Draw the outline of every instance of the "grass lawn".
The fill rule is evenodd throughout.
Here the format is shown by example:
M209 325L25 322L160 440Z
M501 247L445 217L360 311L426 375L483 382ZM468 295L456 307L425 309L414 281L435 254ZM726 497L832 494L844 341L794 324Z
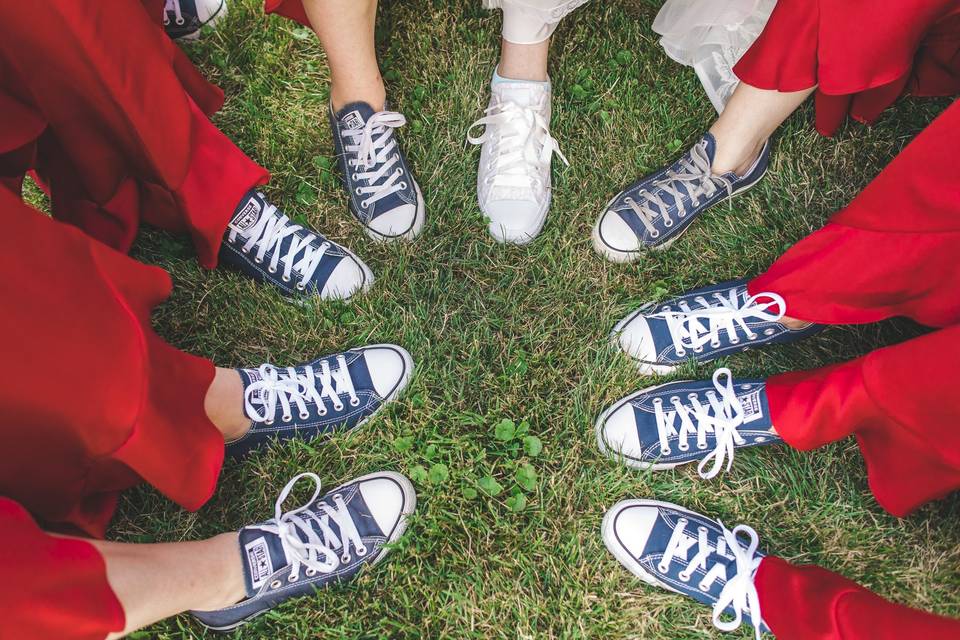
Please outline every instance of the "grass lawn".
M218 493L198 514L187 514L146 487L126 493L110 536L129 542L192 540L266 519L284 483L301 470L316 470L328 486L382 468L413 476L420 498L417 516L390 559L352 584L286 604L234 634L246 638L473 637L703 638L716 636L708 609L640 583L619 566L603 547L598 530L605 510L624 497L658 497L756 528L766 549L793 561L822 564L898 601L960 617L960 501L954 496L901 521L882 512L868 491L862 462L852 439L810 454L779 447L740 453L732 472L706 483L690 468L652 475L621 467L598 454L591 425L598 412L615 399L648 384L605 340L614 322L642 302L724 279L755 274L849 200L948 103L944 100L902 100L871 129L851 122L832 140L815 134L808 105L778 133L770 175L747 195L709 211L675 247L630 266L608 264L591 249L590 229L605 202L627 182L675 157L699 136L715 116L692 71L667 60L649 26L660 4L653 0L595 0L568 19L558 31L553 50L554 134L573 164L568 170L555 162L555 202L543 236L527 248L497 246L488 235L474 196L479 149L465 145L466 130L486 105L488 80L498 55L500 16L482 11L477 0L400 0L383 3L378 37L391 103L411 121L400 135L426 195L429 219L424 235L414 244L373 245L350 215L332 167L332 144L326 118L328 83L323 53L312 34L291 21L262 15L257 0L231 0L231 15L220 30L186 50L229 99L215 121L240 147L274 173L266 192L289 212L357 251L378 275L373 291L350 303L297 306L229 271L202 271L186 238L147 230L134 250L134 257L169 269L177 290L155 317L159 332L175 345L226 365L287 364L370 342L396 342L411 351L419 368L406 395L360 432L321 444L290 443L225 468ZM802 344L749 353L721 362L742 376L763 376L848 359L922 331L907 322L893 322L857 328L834 328ZM138 633L137 638L214 638L184 615ZM504 420L540 439L543 451L533 456L510 430ZM679 377L709 377L715 364L685 370ZM753 637L746 627L728 637Z

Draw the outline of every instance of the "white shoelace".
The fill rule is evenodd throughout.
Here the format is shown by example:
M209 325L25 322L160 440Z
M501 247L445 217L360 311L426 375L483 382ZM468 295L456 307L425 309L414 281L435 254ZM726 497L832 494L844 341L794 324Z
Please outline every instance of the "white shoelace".
M241 249L245 253L249 253L256 248L254 259L259 265L270 252L271 256L268 270L272 275L278 271L280 263L283 263L283 282L290 282L294 271L301 277L296 286L298 290L305 290L325 254L331 246L331 242L325 241L316 246L313 242L318 239L316 235L307 232L302 238L296 234L304 228L293 224L286 215L278 215L277 206L267 203L265 208L256 224L242 233L230 227L229 241L233 244L239 234L247 240ZM281 244L289 236L293 236L285 254L281 257Z
M695 538L686 532L686 527L689 522L687 518L679 518L658 567L662 574L668 572L670 561L687 562L687 566L677 576L686 583L698 568L704 570L704 577L696 587L702 591L708 591L715 580L722 577L727 579L714 606L712 619L714 626L723 631L733 631L741 625L744 612L749 614L754 625L756 638L760 640L762 619L758 593L754 583L754 576L763 558L755 556L759 542L757 531L746 525L739 525L731 531L719 522L724 537L717 539L715 545L710 544L707 527L699 527ZM731 577L726 576L725 566L718 561L708 568L708 561L712 553L736 563L736 574ZM734 616L733 620L723 621L721 617L728 606L732 606ZM742 532L749 537L749 545L743 547L738 536ZM696 545L697 553L688 561L688 553Z
M549 171L554 153L569 167L569 162L560 149L557 140L550 135L548 124L539 110L533 107L523 107L512 101L501 101L484 110L487 115L474 123L468 131L468 142L479 146L491 140L492 146L490 152L488 185L492 186L535 190L543 186L543 179L540 174L543 169ZM479 126L484 126L484 132L479 136L472 136L469 132Z
M687 451L690 446L688 440L695 435L697 448L705 451L708 447L707 436L713 432L715 439L714 448L698 463L698 474L705 479L712 479L720 472L725 460L727 472L732 466L736 446L746 443L737 429L744 424L745 410L734 389L732 374L728 368L720 368L713 373L713 381L716 391L709 391L705 394L709 403L707 407L692 393L685 402L676 396L671 398L672 410L665 409L659 397L654 400L655 417L662 454L667 456L672 452L669 442L670 437L676 437L680 451ZM712 462L711 469L704 470ZM724 376L726 381L720 382Z
M365 197L359 205L364 209L392 194L408 188L407 182L400 179L404 172L401 166L391 169L400 162L394 130L406 124L406 118L398 112L382 111L373 114L360 129L342 129L342 134L350 140L352 144L345 144L345 150L354 156L348 160L348 166L352 168L352 179L356 195ZM365 181L367 186L357 185L358 181Z
M292 568L287 580L294 583L299 577L301 568L306 567L306 576L311 577L317 573L329 573L351 560L350 549L351 543L359 556L364 556L368 551L364 544L342 496L336 493L333 498L334 507L322 501L316 505L316 511L309 508L321 495L321 480L315 473L300 473L288 482L275 503L275 517L265 523L249 527L277 535L287 560ZM305 505L284 513L282 507L296 483L304 477L313 480L316 486L312 497ZM331 520L339 529L339 537L331 527ZM301 532L306 541L301 540Z
M282 422L289 422L293 419L292 406L296 405L301 419L309 418L308 403L316 404L321 417L327 413L326 401L330 403L337 412L345 407L339 396L345 394L349 396L350 406L360 405L344 355L337 355L336 360L338 369L333 372L327 360L320 360L320 371L315 371L312 365L304 367L304 372L299 375L294 367L281 370L269 364L261 365L258 370L261 379L253 382L247 386L244 396L245 408L248 416L252 419L269 425L273 423L277 402L282 408ZM317 381L320 385L319 392L316 386Z
M169 18L168 11L173 11L175 15L175 21L176 25L181 26L185 23L185 19L183 17L182 11L179 0L166 0L163 15L163 24L168 25L170 21Z
M688 349L699 354L708 342L713 349L720 347L720 331L726 329L730 343L737 344L741 341L737 333L738 327L745 335L747 340L755 340L758 336L750 327L747 321L778 322L786 315L786 304L783 298L776 293L764 292L746 298L741 304L741 297L736 288L727 292L713 292L711 301L703 297L694 298L703 308L692 310L684 301L680 305L680 311L664 311L651 315L665 320L678 357L684 357ZM768 328L765 333L772 335L772 328ZM778 311L770 312L775 306Z
M680 190L682 188L691 200L694 207L699 206L701 197L711 198L719 188L724 188L730 196L733 192L733 184L725 177L712 175L710 159L707 155L705 143L701 143L692 148L689 160L685 158L680 161L683 171L668 170L666 177L656 181L650 186L657 188L672 196L680 218L684 218L688 212ZM669 208L660 195L643 188L638 195L642 199L642 203L628 197L623 200L637 216L650 235L655 239L661 232L653 225L657 217L663 218L663 225L668 228L673 226L674 221L669 212Z

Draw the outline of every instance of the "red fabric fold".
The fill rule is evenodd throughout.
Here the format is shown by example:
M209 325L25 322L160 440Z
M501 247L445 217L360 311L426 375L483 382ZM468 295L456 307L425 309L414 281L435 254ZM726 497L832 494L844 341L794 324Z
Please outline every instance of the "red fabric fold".
M0 255L0 292L6 308L0 316L0 355L8 365L0 379L0 405L3 409L4 464L0 466L0 494L19 501L47 525L102 537L115 507L118 492L145 480L185 508L196 509L212 495L224 454L222 436L205 415L204 398L215 373L212 362L173 349L154 334L149 321L150 310L169 296L172 282L162 269L142 265L80 233L77 229L54 221L29 208L5 190L0 190L0 220L16 242Z
M762 560L754 581L759 595L762 617L778 640L903 640L913 638L928 640L944 640L960 638L960 621L938 616L891 602L839 575L813 565L795 566L777 557L770 556Z
M109 633L121 631L125 625L125 612L107 580L105 561L94 546L81 540L50 536L40 529L23 507L11 500L0 497L0 564L5 570L4 580L0 581L0 598L3 614L0 618L0 638L22 640L103 640Z
M904 92L920 96L950 95L960 92L960 1L952 0L779 0L763 32L733 70L741 80L757 88L790 92L818 86L816 127L823 135L832 135L848 115L861 122L871 123Z

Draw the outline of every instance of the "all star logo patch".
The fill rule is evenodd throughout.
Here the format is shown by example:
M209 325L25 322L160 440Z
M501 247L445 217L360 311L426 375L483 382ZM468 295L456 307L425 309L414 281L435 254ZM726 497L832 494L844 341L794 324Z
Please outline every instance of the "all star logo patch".
M249 542L245 546L245 552L248 564L250 578L252 587L256 589L263 585L274 572L272 562L266 542L262 536Z
M354 110L342 118L342 122L347 129L359 129L364 127L365 123L362 117L358 111Z
M748 423L757 420L762 419L764 416L762 403L760 397L760 390L759 388L743 396L739 396L744 412L744 423Z
M238 232L243 233L247 231L255 225L258 221L262 212L262 207L259 201L255 198L251 197L243 207L234 216L229 225L230 228Z
M245 372L249 379L248 386L261 380L262 378L258 370L246 370ZM250 401L257 403L262 403L261 394L261 388L256 388L250 392Z

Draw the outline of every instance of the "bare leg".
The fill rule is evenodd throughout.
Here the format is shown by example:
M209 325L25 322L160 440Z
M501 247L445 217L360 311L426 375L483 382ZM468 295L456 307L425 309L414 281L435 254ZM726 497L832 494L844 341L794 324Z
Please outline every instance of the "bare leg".
M534 44L517 44L502 40L502 47L501 58L498 71L501 76L508 79L545 82L549 79L547 69L550 41L549 39L540 43Z
M246 595L237 533L226 533L204 541L160 544L129 544L92 540L88 542L96 547L105 559L108 582L122 605L126 618L126 626L122 633L109 634L108 640L121 637L139 628L188 610L209 610L221 608L236 603Z
M756 88L741 82L732 96L725 109L710 130L717 141L717 150L713 165L714 174L720 174L732 171L742 175L747 171L759 154L765 142L787 117L793 113L815 89L786 93Z
M334 109L339 110L351 102L360 101L367 102L376 110L383 110L386 94L376 55L374 33L377 5L377 0L303 0L303 5L312 25L326 52L331 74L331 98Z
M217 367L214 380L207 392L205 400L205 411L208 417L221 432L227 442L237 439L249 430L252 421L243 413L243 384L238 371Z

